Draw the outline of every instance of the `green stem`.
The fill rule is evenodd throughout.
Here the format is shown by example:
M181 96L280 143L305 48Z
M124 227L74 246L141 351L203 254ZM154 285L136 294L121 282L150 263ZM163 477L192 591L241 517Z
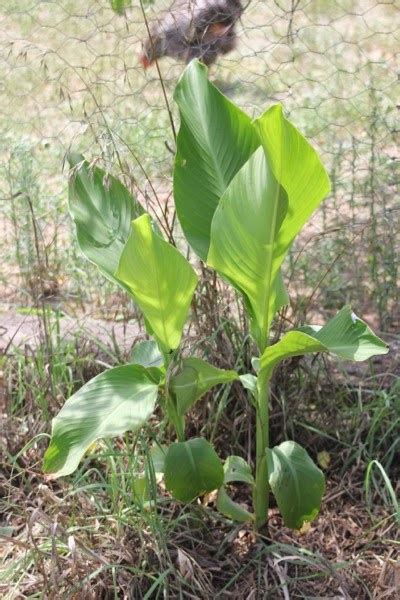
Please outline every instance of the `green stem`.
M177 413L176 407L174 399L169 392L169 377L167 376L165 384L165 395L166 401L165 405L169 421L169 422L173 424L179 442L185 441L185 418ZM164 351L164 363L167 369L167 373L170 367L174 362L175 356L178 351L176 351L173 353L170 352L166 353Z
M268 472L266 449L269 445L269 409L268 405L269 399L269 384L270 378L268 373L261 371L258 376L257 391L256 437L256 478L253 498L253 502L255 517L255 526L258 531L265 526L268 520L269 495Z
M181 442L185 441L185 421L184 416L179 415L176 411L175 406L172 399L171 398L171 402L172 408L171 412L173 415L173 421L177 437L179 442Z

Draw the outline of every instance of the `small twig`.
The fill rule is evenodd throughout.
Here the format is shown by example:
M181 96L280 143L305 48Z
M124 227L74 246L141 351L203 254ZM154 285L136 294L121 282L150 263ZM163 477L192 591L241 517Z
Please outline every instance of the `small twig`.
M149 25L147 17L143 4L142 0L140 0L140 6L147 32L154 54L156 66L160 83L168 114L175 143L177 137L171 109L169 103L165 87L163 78L161 72L156 54L154 51L155 49L153 39Z

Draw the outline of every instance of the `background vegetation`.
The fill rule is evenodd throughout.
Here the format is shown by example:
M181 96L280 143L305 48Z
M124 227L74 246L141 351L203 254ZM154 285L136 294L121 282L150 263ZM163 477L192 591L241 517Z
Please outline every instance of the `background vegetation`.
M183 510L165 496L159 514L143 509L133 490L145 434L101 446L70 479L50 485L40 473L51 418L71 392L96 373L127 358L136 340L145 337L134 306L79 255L67 209L65 154L72 147L119 175L179 244L184 244L172 213L170 176L175 144L170 118L178 125L171 95L183 66L166 59L161 65L166 98L155 70L144 72L136 59L145 30L140 4L134 1L124 17L114 14L108 2L16 0L0 5L0 249L2 254L0 324L1 371L0 375L1 549L0 593L7 597L126 598L189 597L280 598L330 596L349 598L393 597L400 578L396 558L399 511L396 498L400 415L399 394L399 209L394 192L399 179L396 116L400 5L396 0L252 1L242 19L238 48L212 68L210 78L231 98L253 114L279 100L292 120L315 143L328 167L333 184L332 192L294 247L285 269L293 304L281 323L324 320L348 301L392 347L389 356L345 371L321 359L288 363L276 375L272 400L274 443L286 438L300 440L326 471L329 483L322 515L310 530L296 536L283 528L272 506L270 546L256 543L250 530L237 528L214 513L211 497L204 523L202 505ZM191 347L205 349L206 357L226 368L248 366L251 355L248 340L237 325L243 318L234 299L205 269L193 311ZM192 430L214 440L222 457L232 453L248 456L253 441L246 436L252 413L243 392L234 385L203 401L193 413ZM168 436L156 419L145 436ZM149 19L168 3L159 1L145 8ZM296 269L296 287L290 284L292 270Z

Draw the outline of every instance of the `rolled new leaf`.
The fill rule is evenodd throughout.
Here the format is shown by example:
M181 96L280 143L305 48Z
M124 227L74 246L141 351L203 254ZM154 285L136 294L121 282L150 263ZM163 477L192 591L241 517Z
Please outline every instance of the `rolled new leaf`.
M317 352L329 352L347 360L358 361L363 361L375 355L386 354L388 350L388 346L372 332L368 325L354 314L349 306L345 306L323 327L313 326L303 327L297 330L289 331L280 341L266 349L260 359L260 368L266 375L270 374L275 366L281 361L287 358Z
M147 213L132 222L130 235L123 250L115 277L122 282L132 295L135 301L143 312L151 333L155 335L164 352L176 349L179 345L194 291L197 284L197 277L192 267L176 248L166 242L153 231L150 218Z
M266 450L267 456L269 483L286 526L295 529L301 529L304 523L311 521L316 517L319 511L322 497L325 489L325 482L323 473L314 463L304 448L292 441L287 441L271 449Z
M176 408L178 415L182 415L193 406L196 401L200 398L208 391L218 384L229 383L240 378L235 371L219 369L204 361L195 357L184 358L181 367L178 373L171 378L170 387L176 403Z
M224 473L222 464L212 445L203 438L194 438L184 442L177 442L172 444L169 448L165 457L164 474L166 488L171 493L173 497L183 502L190 502L199 496L217 489L222 485L224 477Z
M124 365L106 371L95 377L68 399L59 413L53 420L51 441L44 457L44 471L53 478L68 475L76 469L85 452L96 440L118 436L129 430L133 430L143 425L153 412L157 397L158 385L144 367L137 365Z
M121 282L115 279L114 274L118 266L121 254L130 233L132 220L144 213L143 208L118 179L106 173L97 166L91 167L80 154L70 154L69 159L72 169L69 184L69 210L76 226L77 237L80 248L88 260L94 263L107 278L125 287Z
M179 108L181 123L177 143L177 151L174 172L174 194L176 209L181 226L186 238L193 249L202 260L206 260L210 242L211 221L219 201L233 177L246 162L260 144L257 134L248 115L227 99L207 78L207 67L195 60L188 65L176 87L174 98Z

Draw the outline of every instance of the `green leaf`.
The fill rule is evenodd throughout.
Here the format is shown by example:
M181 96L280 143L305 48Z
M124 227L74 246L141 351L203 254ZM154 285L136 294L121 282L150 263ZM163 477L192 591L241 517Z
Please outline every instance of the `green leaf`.
M219 488L223 484L224 473L222 465L220 460L212 446L205 440L201 438L194 438L185 442L177 442L172 444L168 450L165 461L165 484L168 491L177 499L183 502L189 502L201 495Z
M109 279L121 285L115 278L114 274L118 266L122 251L129 236L132 220L143 213L143 208L131 195L118 179L106 173L98 167L90 167L88 162L79 154L70 154L69 159L72 169L69 184L69 210L76 226L78 243L84 255L99 268L102 273Z
M265 112L254 124L258 132L272 171L276 179L283 187L287 193L288 201L286 213L281 225L277 231L276 240L274 246L274 259L277 264L275 271L282 262L287 251L296 236L325 196L329 193L330 189L329 177L317 153L311 145L283 114L282 105L275 105Z
M388 353L388 346L372 332L368 325L354 314L349 306L345 306L323 327L311 326L303 327L297 330L290 331L277 343L267 348L262 355L260 362L262 370L266 370L270 373L277 363L289 357L318 352L330 352L343 359L357 361L365 360L375 355Z
M159 342L163 351L167 352L178 347L181 339L182 331L188 315L189 308L197 281L197 277L193 269L176 248L166 242L153 231L149 215L145 214L132 222L131 232L121 256L119 266L115 275L127 288L143 312L148 326Z
M254 478L252 474L251 469L247 462L242 458L238 456L232 455L227 458L224 465L224 483L227 484L233 482L241 482L246 483L250 485L254 485Z
M284 116L281 104L273 106L254 122L266 155L268 163L277 181L283 188L287 196L286 210L283 219L281 214L282 208L278 203L276 209L276 232L272 241L273 255L271 274L271 282L274 282L274 289L270 299L270 321L273 317L275 311L285 304L281 296L283 292L282 282L279 282L279 270L290 247L296 237L315 210L330 191L330 182L328 174L317 152L294 125Z
M274 239L287 210L287 196L276 180L268 166L263 149L259 148L237 174L221 199L213 219L211 229L211 243L207 262L234 285L242 294L251 319L252 332L260 348L264 348L270 323L274 314L276 306L287 301L278 269L272 276L274 253ZM273 296L273 311L270 310L272 290L276 290Z
M94 378L68 399L59 413L53 420L51 441L44 457L44 470L54 478L70 474L76 469L85 452L96 440L118 436L129 430L133 430L143 425L153 412L157 396L158 386L149 376L145 368L138 365L126 365L107 370Z
M176 401L176 407L178 415L183 415L202 396L213 387L219 384L228 383L238 379L238 375L235 371L219 369L200 359L193 357L183 359L181 369L176 375L171 378L171 389Z
M120 16L124 15L125 11L125 9L131 6L131 0L111 0L111 6L114 11Z
M210 231L212 218L219 201L231 180L260 144L258 137L249 117L225 97L207 80L207 68L195 59L187 67L176 88L174 97L179 107L181 122L177 143L177 151L174 172L174 195L177 212L182 229L190 245L202 260L206 260L210 241Z
M164 360L163 356L158 347L157 343L153 340L145 340L135 345L132 351L131 356L131 361L132 363L141 365L145 367L162 367L164 364Z
M251 319L252 331L260 349L264 349L270 324L277 310L287 302L287 295L283 285L280 269L289 247L307 220L329 190L329 179L317 154L306 140L282 114L282 106L273 107L253 123L265 150L258 149L236 175L223 196L214 215L211 228L211 242L207 262L230 281L242 294Z
M254 516L248 511L238 503L233 501L228 495L223 487L221 487L218 492L216 504L217 508L222 514L231 519L240 523L249 522L254 521Z
M286 526L295 529L300 529L305 522L312 521L318 514L325 487L324 474L314 463L304 448L292 441L287 441L271 449L266 449L267 455L269 482L272 491L277 501L278 506Z

